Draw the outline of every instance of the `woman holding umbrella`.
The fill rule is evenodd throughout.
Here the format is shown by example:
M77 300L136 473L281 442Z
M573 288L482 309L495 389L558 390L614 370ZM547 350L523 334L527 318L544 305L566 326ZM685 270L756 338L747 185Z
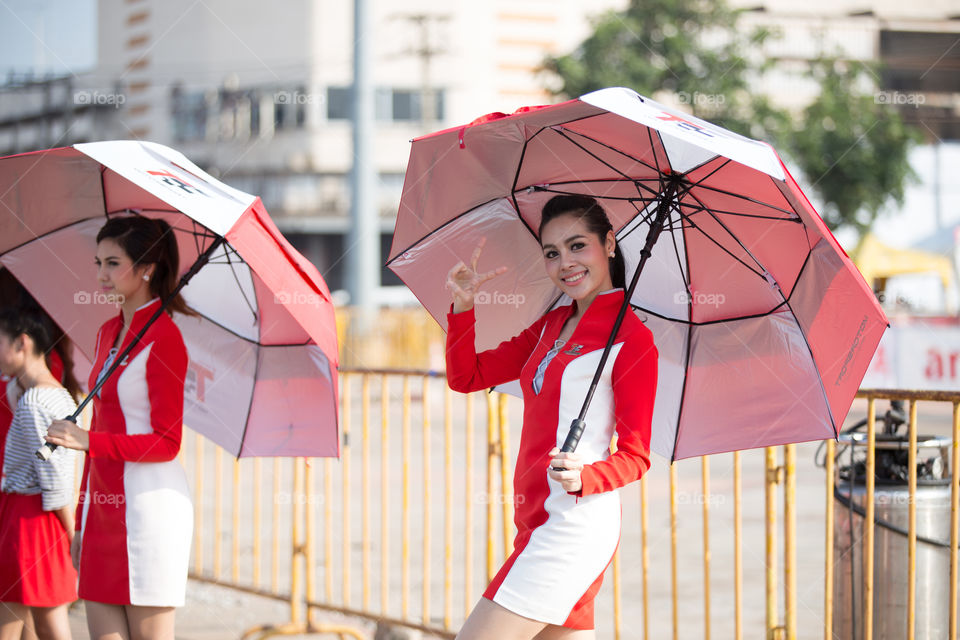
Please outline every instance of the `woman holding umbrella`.
M79 596L86 601L88 625L92 638L172 638L174 634L174 607L183 606L192 526L192 509L184 470L175 458L180 450L187 354L179 329L168 314L190 311L178 294L149 328L95 397L92 427L89 433L65 420L52 423L47 442L87 452L77 517L78 534L70 551L79 570ZM110 219L97 235L98 280L104 293L121 300L121 313L102 326L97 337L96 360L91 374L90 387L109 369L118 352L122 352L176 286L179 264L176 239L167 222L135 216Z
M621 509L616 489L638 479L649 467L650 431L657 376L657 353L651 333L637 316L628 312L619 330L586 418L586 426L577 453L560 453L559 448L591 382L624 296L624 264L608 217L596 200L585 196L555 196L544 205L539 232L545 268L552 281L573 303L549 311L521 334L491 350L476 354L473 306L480 286L506 269L479 273L477 266L483 243L474 252L470 267L461 262L451 269L447 283L453 295L453 310L448 316L447 355L448 381L452 389L467 393L520 378L524 399L524 420L514 480L516 537L513 551L460 631L460 640L522 638L594 638L593 601L619 541ZM615 431L618 437L616 453L610 454L609 446Z

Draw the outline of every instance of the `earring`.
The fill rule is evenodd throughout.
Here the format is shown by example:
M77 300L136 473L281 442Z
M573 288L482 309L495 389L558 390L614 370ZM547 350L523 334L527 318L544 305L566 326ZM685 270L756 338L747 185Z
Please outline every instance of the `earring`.
M610 252L609 255L610 258L614 258L615 256L615 252Z
M149 276L148 274L144 274L143 276L143 280L145 281L149 281Z

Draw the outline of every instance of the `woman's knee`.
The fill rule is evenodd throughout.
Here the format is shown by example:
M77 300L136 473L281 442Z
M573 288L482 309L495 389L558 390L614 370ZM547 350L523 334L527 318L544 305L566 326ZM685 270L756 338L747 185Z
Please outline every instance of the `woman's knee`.
M68 605L64 604L56 607L32 607L31 611L37 638L41 640L70 640L71 636L68 615Z
M123 606L106 604L90 601L85 601L85 607L88 630L90 634L91 640L130 640L127 619Z
M457 640L532 640L547 625L519 615L486 598L482 598L468 617L457 636Z
M175 607L158 607L136 606L131 605L126 607L126 612L130 633L130 640L174 640Z

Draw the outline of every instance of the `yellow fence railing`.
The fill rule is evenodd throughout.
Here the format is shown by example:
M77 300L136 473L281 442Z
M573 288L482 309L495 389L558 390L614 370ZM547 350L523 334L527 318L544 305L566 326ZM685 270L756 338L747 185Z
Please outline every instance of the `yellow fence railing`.
M341 459L225 459L221 451L201 438L186 438L182 458L195 491L196 521L191 577L290 602L290 622L251 630L262 635L311 631L365 638L358 625L324 625L327 611L452 638L511 549L513 534L512 457L519 441L521 403L497 393L454 394L442 375L434 372L366 369L341 372ZM834 483L836 442L827 440L824 469L809 463L819 442L712 456L668 465L658 457L644 479L623 489L623 527L620 546L596 603L597 638L732 637L833 638L834 608ZM910 438L916 439L918 402L952 403L952 480L949 639L956 639L957 531L957 452L960 393L863 391L852 412L868 413L867 434L873 434L876 400L902 398L910 402ZM878 575L872 573L872 487L867 484L864 583L868 595ZM905 598L914 599L915 566L911 565ZM861 637L872 638L869 621ZM914 554L917 539L908 540Z

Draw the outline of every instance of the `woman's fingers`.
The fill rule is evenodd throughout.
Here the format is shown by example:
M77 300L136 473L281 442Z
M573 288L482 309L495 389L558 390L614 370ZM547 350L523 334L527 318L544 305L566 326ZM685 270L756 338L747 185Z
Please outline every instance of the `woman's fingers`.
M560 452L558 448L554 447L548 454L551 458L548 468L548 476L552 479L560 483L564 491L573 492L579 491L582 487L581 473L583 468L583 464L579 456L575 453Z
M459 298L463 300L470 299L472 296L469 294L453 280L448 280L448 287L454 297Z
M471 262L474 272L477 272L478 261L483 247L485 245L486 239L485 237L481 237L481 238L473 252Z
M461 272L466 270L466 265L461 261L452 267L448 273L448 281L455 280Z
M582 482L579 469L575 470L571 470L557 471L550 468L549 477L560 484L564 491L573 492L579 491L582 487Z
M55 439L60 440L66 433L66 426L62 420L53 420L48 428L47 435L47 440L51 441Z
M491 279L506 272L508 268L504 266L481 274L477 271L480 255L487 239L481 238L472 254L469 267L462 261L453 266L448 273L446 288L452 292L455 298L470 303L482 284Z
M554 448L549 454L552 458L550 464L550 468L562 468L568 470L574 470L578 471L583 468L583 464L579 456L575 453L561 453L558 449Z
M87 450L89 441L87 432L70 421L60 420L56 420L51 422L45 438L46 442L57 445L73 449Z
M490 271L480 276L479 275L479 280L478 285L483 283L507 271L508 269L505 265L498 268Z

